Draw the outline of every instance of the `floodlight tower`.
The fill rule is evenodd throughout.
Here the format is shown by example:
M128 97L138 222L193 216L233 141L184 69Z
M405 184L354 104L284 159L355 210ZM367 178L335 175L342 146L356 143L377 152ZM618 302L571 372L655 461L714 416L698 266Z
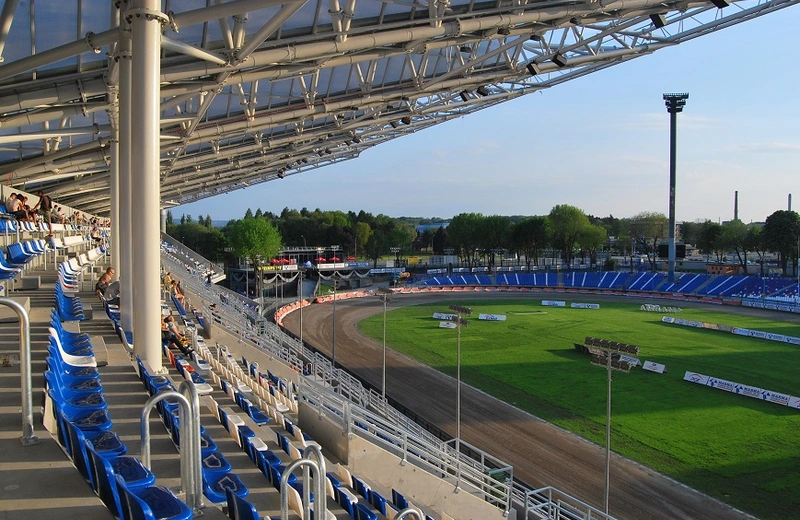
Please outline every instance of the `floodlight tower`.
M669 231L668 254L668 281L672 284L675 280L675 270L676 256L675 233L676 228L675 207L676 175L676 154L677 124L677 114L682 112L689 95L688 93L665 93L663 96L667 110L670 115L670 183L669 206Z

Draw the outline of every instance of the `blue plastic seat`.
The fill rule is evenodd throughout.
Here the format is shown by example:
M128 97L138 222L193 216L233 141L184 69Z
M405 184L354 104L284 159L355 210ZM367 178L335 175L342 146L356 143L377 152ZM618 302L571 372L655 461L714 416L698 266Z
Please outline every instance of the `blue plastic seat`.
M388 515L387 514L387 500L378 492L372 490L370 494L369 502L375 507L378 512L384 516Z
M225 457L217 451L215 451L202 458L202 468L204 475L206 474L210 476L227 474L231 471L232 467Z
M269 474L269 467L274 466L276 467L281 465L281 460L275 453L269 450L263 451L255 451L257 465L264 475L269 479L271 478Z
M117 475L116 480L123 520L189 520L193 518L192 512L187 505L180 500L168 489L164 487L154 486L136 490L130 489L121 476Z
M201 434L201 441L200 439L201 447L201 454L203 458L219 450L211 437L207 435Z
M235 473L229 473L222 475L208 475L204 470L203 475L203 493L211 502L218 503L227 501L226 493L229 491L242 498L246 497L249 493L249 490Z
M378 520L377 514L371 510L369 508L366 504L360 502L355 505L356 507L356 520Z
M226 494L229 518L236 520L262 520L258 512L254 506L248 501L232 492L230 489L226 489Z

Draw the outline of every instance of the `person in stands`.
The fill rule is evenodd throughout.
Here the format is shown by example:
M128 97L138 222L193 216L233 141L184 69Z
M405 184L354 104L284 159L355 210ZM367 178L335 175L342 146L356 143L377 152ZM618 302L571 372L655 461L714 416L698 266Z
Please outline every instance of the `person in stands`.
M172 280L171 287L170 291L172 296L177 299L182 306L184 304L185 296L180 286L176 280Z
M53 207L53 200L40 189L37 194L39 199L35 206L31 209L35 213L37 210L49 227L49 237L53 237L52 215L51 214Z
M22 196L19 194L15 194L9 199L9 203L7 205L7 209L8 213L12 215L19 221L24 222L28 220L28 212L24 209L23 205Z
M162 341L168 344L169 349L178 348L184 355L189 355L193 352L192 348L186 345L186 338L179 335L177 331L177 327L172 316L166 316L162 322L161 327Z

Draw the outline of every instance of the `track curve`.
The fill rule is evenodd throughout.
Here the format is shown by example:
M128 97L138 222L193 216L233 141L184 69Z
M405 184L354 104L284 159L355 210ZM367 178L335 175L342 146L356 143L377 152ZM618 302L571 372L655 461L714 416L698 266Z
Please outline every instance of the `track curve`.
M602 510L605 464L605 448L566 431L462 383L462 439L513 465L515 476L535 487L554 486ZM751 516L675 481L642 465L612 453L611 470L610 513L620 520L753 520ZM387 395L449 433L455 436L456 380L393 350L387 349ZM382 345L360 333L356 323L384 309L375 298L338 301L336 307L336 362L379 389L382 381ZM329 304L317 304L304 308L303 339L326 355L331 355L333 306ZM457 293L450 295L441 292L425 296L417 294L393 295L392 307L439 301L472 299L531 298L499 293ZM764 310L714 305L714 310L775 317ZM299 313L293 312L282 320L287 329L299 336ZM652 303L653 299L624 298L631 304ZM619 301L619 297L592 295L592 300ZM559 299L586 299L586 295L559 295ZM682 307L706 307L706 304L679 302ZM788 320L800 322L800 317L786 316Z

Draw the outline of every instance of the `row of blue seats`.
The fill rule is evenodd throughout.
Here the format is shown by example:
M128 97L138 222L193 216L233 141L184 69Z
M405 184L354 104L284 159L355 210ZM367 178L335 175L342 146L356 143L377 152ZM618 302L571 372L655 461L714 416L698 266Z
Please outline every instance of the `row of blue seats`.
M84 321L86 318L80 297L76 296L69 296L65 294L61 284L57 283L55 286L55 306L59 319L63 321Z
M218 451L216 444L201 424L202 487L204 496L210 501L216 503L226 502L226 490L230 490L239 497L244 498L249 494L249 489L233 471L231 466L222 453ZM165 399L156 406L176 447L180 448L180 438L179 434L180 424L178 403L169 399ZM182 376L190 378L198 386L206 383L198 374L186 370L183 356L173 354L165 347L165 352L173 365ZM146 382L145 387L154 393L170 390L174 390L170 383L165 384L157 382ZM140 376L147 380L153 377L145 370L144 365L140 363Z
M356 520L378 520L377 512L386 517L393 517L401 510L406 509L409 505L403 494L393 489L391 502L374 490L363 480L344 469L339 468L344 475L344 480L332 472L328 472L326 476L330 484L332 498ZM268 370L266 374L260 372L257 363L248 363L246 358L242 355L242 364L255 382L268 381L270 393L280 392L288 395L288 384L295 386L293 382L288 383ZM277 440L279 445L287 455L292 455L292 448L290 444L290 438L280 432L276 432ZM296 427L287 417L283 415L283 428L296 439L295 431ZM304 433L300 433L306 441L313 442L312 438ZM356 494L361 495L367 502L359 502ZM297 394L294 387L292 395ZM431 518L426 515L426 520ZM301 456L303 450L299 450Z
M45 374L46 392L54 410L57 430L56 437L85 480L114 515L124 520L155 518L188 519L192 517L190 509L167 488L155 486L155 476L135 458L126 455L128 449L113 430L88 334L65 331L54 309L50 323L50 343Z

